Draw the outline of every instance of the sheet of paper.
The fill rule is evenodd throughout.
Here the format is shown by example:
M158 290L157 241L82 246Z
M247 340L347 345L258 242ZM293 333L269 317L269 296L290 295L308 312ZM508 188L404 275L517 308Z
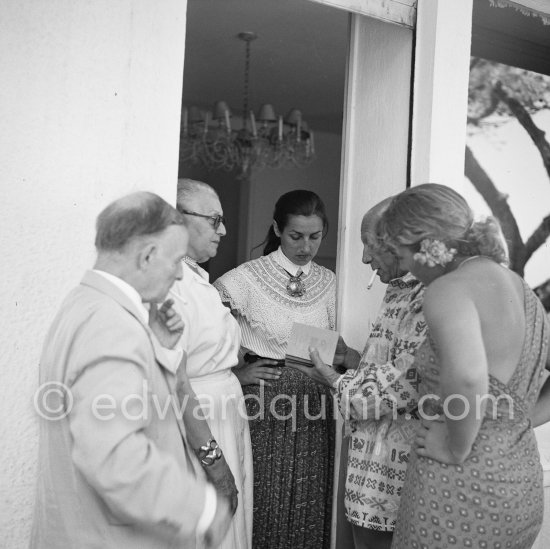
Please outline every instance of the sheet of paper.
M339 335L338 332L326 329L316 327L305 324L294 322L292 328L288 344L285 360L286 363L302 364L308 366L312 366L309 355L309 347L315 347L319 352L320 358L327 364L332 364L334 357Z

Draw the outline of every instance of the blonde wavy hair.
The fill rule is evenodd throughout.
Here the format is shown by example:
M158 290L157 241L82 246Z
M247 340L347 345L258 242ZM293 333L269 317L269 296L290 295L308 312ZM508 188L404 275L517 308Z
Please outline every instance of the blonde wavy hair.
M412 187L395 196L383 214L377 226L377 232L382 244L392 250L401 245L409 246L415 252L420 249L420 242L425 239L434 239L445 243L448 248L455 248L458 254L466 256L482 255L491 258L500 264L508 264L508 250L498 220L491 216L479 221L475 221L473 212L464 198L450 187L433 182Z

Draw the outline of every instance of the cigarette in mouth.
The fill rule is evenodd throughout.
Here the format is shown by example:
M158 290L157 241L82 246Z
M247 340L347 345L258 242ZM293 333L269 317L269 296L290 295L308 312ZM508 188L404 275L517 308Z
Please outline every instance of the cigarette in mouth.
M370 290L372 287L374 283L376 275L377 275L378 269L375 269L367 285L367 290Z

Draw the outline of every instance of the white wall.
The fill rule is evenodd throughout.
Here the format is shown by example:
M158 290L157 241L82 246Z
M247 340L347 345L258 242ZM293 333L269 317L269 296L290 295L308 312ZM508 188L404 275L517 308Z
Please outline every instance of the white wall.
M185 38L186 0L165 0L159 3L146 0L95 0L91 2L68 0L3 0L0 4L0 157L0 180L3 207L0 219L0 248L2 252L2 285L0 290L2 369L0 400L2 459L0 466L0 547L15 549L27 547L33 503L37 446L37 417L32 408L32 396L37 386L39 354L44 334L64 294L80 280L83 270L92 264L95 215L112 199L135 189L150 189L173 201L177 176L181 91Z

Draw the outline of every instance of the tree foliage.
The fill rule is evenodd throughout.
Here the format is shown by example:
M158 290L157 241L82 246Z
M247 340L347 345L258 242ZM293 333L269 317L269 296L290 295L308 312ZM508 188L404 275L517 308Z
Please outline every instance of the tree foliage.
M550 77L479 58L472 58L470 68L470 76L468 102L468 127L471 132L480 131L488 125L499 125L516 118L528 134L539 152L550 181L550 144L544 132L533 122L533 114L543 109L550 109ZM495 217L499 219L510 248L510 260L511 268L523 276L525 265L536 250L543 245L550 235L550 211L530 237L523 242L515 217L507 201L508 197L500 191L478 161L470 148L466 146L465 167L465 174L487 203ZM546 282L541 287L550 287Z
M475 126L492 115L497 115L500 119L494 118L495 123L507 121L513 114L506 102L502 102L494 90L499 87L505 90L509 95L517 100L530 115L542 109L550 108L550 77L522 69L479 58L472 58L470 65L470 73L468 97L468 123Z

